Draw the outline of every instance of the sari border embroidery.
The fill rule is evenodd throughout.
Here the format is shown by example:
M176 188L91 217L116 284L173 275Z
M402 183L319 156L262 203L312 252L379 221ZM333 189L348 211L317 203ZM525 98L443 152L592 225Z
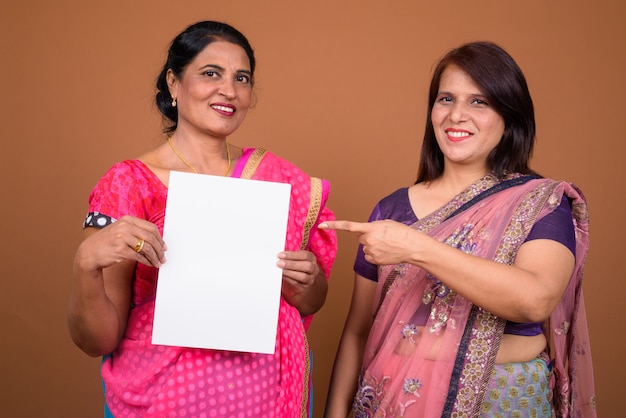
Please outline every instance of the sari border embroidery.
M377 318L376 317L382 305L386 295L392 285L395 281L400 275L403 265L399 265L390 272L382 286L381 294L379 298L379 301L376 308L373 313L373 318Z
M303 226L303 234L300 249L303 250L307 248L310 236L310 232L318 218L322 202L323 187L322 180L318 178L311 177L310 201L309 208L306 220ZM308 408L310 387L311 353L306 333L304 333L305 368L303 378L302 410L301 417L308 418Z
M460 370L459 374L453 373L443 416L451 416L452 412L456 416L478 416L495 362L495 357L499 348L505 324L505 320L474 306L471 316L475 316L474 324L478 324L463 335L455 363L454 371ZM505 231L498 247L494 261L505 264L513 264L516 253L533 226L542 207L549 202L554 190L558 186L557 182L549 181L532 190L522 199ZM478 377L475 373L477 363L484 365L484 372ZM493 341L492 345L486 344L487 339ZM450 409L451 402L455 405ZM488 346L490 350L483 350Z
M318 217L320 211L322 198L322 192L323 188L321 179L313 177L311 177L310 202L306 220L303 226L303 234L300 249L303 250L308 246L310 236L310 232Z
M240 178L247 179L251 179L259 165L261 161L267 152L264 148L256 148L252 153L248 159L245 166L242 171Z
M457 215L482 200L496 193L509 188L512 187L523 184L531 180L541 178L539 175L533 174L531 175L525 175L508 179L501 182L481 192L470 200L462 205L452 213L445 218L447 219Z
M307 336L305 331L304 336L305 365L303 376L303 388L301 410L301 418L308 418L309 414L308 404L309 402L309 387L311 364L311 354Z

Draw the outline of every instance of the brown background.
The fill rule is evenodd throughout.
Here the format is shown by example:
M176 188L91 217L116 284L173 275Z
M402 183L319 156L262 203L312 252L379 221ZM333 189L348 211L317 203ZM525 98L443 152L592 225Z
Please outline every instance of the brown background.
M258 57L257 106L231 141L237 145L262 146L297 163L311 174L329 179L333 185L330 203L338 217L364 221L377 200L399 187L411 184L415 177L425 114L426 90L432 66L445 50L471 40L493 40L509 50L526 73L536 106L539 140L532 166L546 176L573 181L583 189L590 203L592 238L586 271L585 291L595 365L598 410L603 418L623 416L624 336L623 308L624 280L624 130L626 8L620 0L434 1L293 1L175 1L143 0L96 2L3 0L0 16L0 116L2 130L0 231L2 260L0 274L0 415L8 417L100 417L102 400L97 359L88 358L71 343L65 323L65 306L70 287L73 253L81 237L81 225L91 187L113 162L134 157L162 141L159 118L153 106L153 82L163 61L167 43L188 24L205 19L225 20L242 30L250 39ZM316 416L321 416L332 362L350 300L355 238L340 234L340 248L326 305L314 321L310 335L315 355L314 375Z

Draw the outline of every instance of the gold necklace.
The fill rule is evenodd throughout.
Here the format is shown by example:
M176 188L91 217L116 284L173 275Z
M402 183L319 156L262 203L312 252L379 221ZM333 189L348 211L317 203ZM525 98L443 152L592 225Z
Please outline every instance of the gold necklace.
M199 173L176 149L171 141L171 136L168 136L167 140L172 150L179 158L182 162L190 168L193 172L197 174ZM226 151L228 163L227 168L223 176L227 176L231 166L231 159L230 155L228 142L226 142Z

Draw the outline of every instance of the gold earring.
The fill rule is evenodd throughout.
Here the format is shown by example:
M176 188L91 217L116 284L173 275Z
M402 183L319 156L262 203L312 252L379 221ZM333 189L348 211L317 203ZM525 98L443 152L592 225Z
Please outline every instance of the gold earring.
M177 105L177 103L176 98L173 98L171 103L172 107L176 107Z

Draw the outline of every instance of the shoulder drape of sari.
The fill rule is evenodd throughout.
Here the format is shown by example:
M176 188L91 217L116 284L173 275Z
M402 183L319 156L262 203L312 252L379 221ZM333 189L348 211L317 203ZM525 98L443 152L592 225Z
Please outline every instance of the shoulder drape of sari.
M373 309L375 318L365 350L363 367L355 402L355 417L472 417L478 415L499 347L506 321L474 305L423 270L412 265L380 266L377 295ZM579 416L594 417L593 382L589 344L582 300L582 270L588 246L588 235L586 205L582 194L570 184L535 178L494 193L489 191L500 183L492 176L487 176L472 185L439 210L415 223L412 227L469 254L507 264L514 262L517 251L536 222L557 207L564 193L572 200L577 242L575 270L565 294L544 328L549 344L548 352L554 363L554 397L555 411L559 417Z
M177 416L181 409L192 415L211 410L232 414L254 411L257 416L292 417L306 417L309 413L310 366L306 329L312 317L302 318L297 309L281 298L275 351L273 355L194 349L150 344L157 274L157 270L138 264L133 282L133 304L128 321L126 334L117 349L104 359L101 370L106 394L106 405L115 416ZM292 185L285 250L299 250L302 244L305 224L312 231L304 246L314 253L327 278L336 254L336 236L313 228L316 223L334 218L332 212L325 207L329 186L324 180L319 182L319 189L311 195L311 178L294 165L266 152L249 175L256 180L287 182ZM98 211L116 218L129 214L153 221L162 233L167 189L149 169L139 161L128 161L116 165L101 181L90 198L90 211ZM255 155L253 149L247 149L235 168L234 176L239 177L251 156ZM312 198L316 199L317 215L312 225L307 225Z

